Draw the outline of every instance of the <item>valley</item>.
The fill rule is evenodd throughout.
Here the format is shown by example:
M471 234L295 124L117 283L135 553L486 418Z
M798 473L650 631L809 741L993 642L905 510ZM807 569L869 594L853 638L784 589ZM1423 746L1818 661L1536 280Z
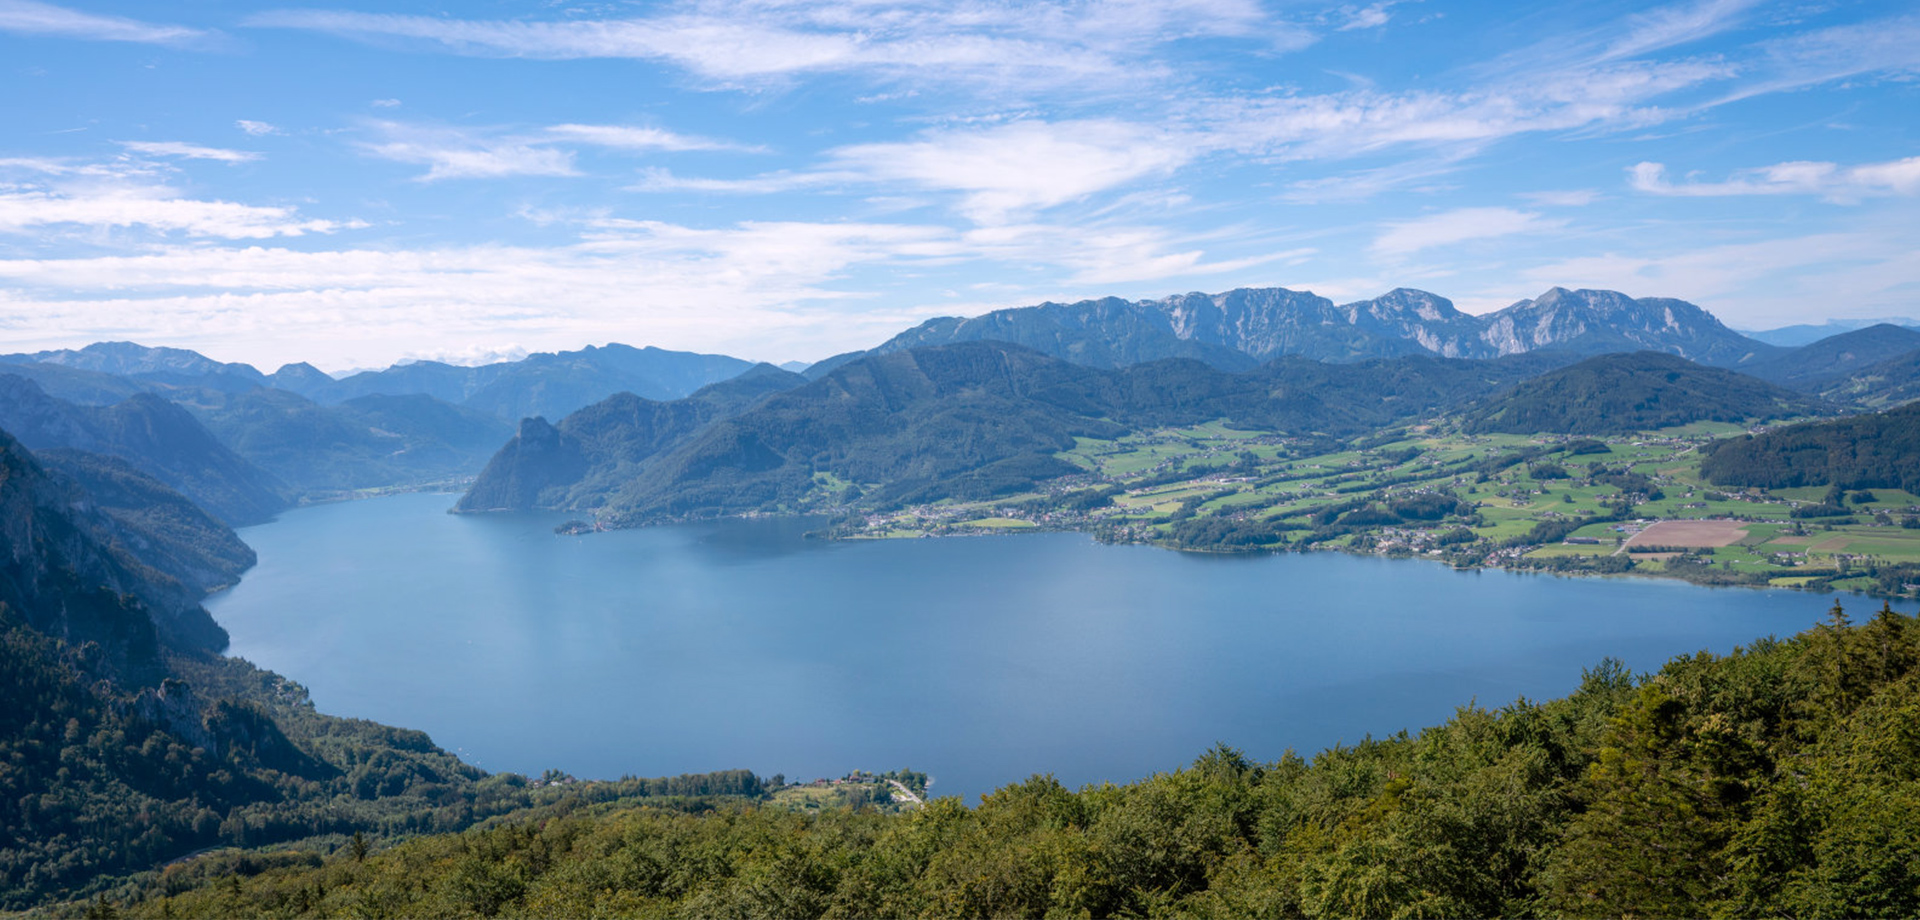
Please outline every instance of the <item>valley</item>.
M1898 489L1855 490L1832 506L1827 488L1728 487L1701 476L1702 448L1745 429L1715 422L1601 439L1404 430L1385 431L1332 452L1217 422L1108 440L1087 439L1059 457L1087 469L1087 475L1052 481L1049 488L985 501L945 501L838 518L827 532L841 538L905 538L1034 530L1079 530L1112 542L1143 542L1182 550L1229 553L1328 550L1435 559L1460 569L1493 566L1560 573L1676 577L1704 584L1808 587L1906 596L1920 577L1920 498ZM1684 521L1726 521L1739 535L1730 541L1682 536L1670 524Z

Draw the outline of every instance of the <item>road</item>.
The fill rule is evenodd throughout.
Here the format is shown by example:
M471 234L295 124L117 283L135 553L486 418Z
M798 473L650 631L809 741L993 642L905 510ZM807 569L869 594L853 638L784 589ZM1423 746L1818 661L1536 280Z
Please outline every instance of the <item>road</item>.
M908 801L917 805L923 805L924 801L907 787L897 780L890 780L887 781Z

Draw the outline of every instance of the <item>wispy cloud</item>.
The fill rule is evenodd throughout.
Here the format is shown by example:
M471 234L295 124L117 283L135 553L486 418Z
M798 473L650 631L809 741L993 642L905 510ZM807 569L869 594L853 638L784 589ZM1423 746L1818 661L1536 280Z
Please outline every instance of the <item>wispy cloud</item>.
M1524 193L1518 196L1537 205L1557 207L1585 207L1602 198L1601 192L1591 189L1576 189L1574 190L1555 190Z
M1768 40L1758 46L1759 56L1746 67L1752 76L1715 104L1722 104L1761 95L1812 86L1866 74L1885 73L1906 73L1920 72L1920 15L1908 14L1825 28Z
M576 176L572 153L541 144L539 139L448 128L440 128L389 122L377 122L372 126L386 137L382 140L364 144L363 148L376 156L393 161L428 166L428 171L419 178L423 181L465 178L498 178L514 176Z
M668 62L702 78L728 84L810 73L855 72L937 82L968 73L995 82L1016 74L1027 80L1080 79L1094 75L1127 80L1139 72L1137 59L1146 48L1182 38L1233 36L1257 40L1271 47L1298 47L1312 40L1303 30L1273 21L1254 0L1100 0L1006 5L994 3L948 5L907 2L832 2L801 4L770 0L743 0L731 3L695 2L675 4L654 17L544 21L472 20L321 10L284 10L255 15L246 21L251 26L315 30L358 39L402 39L428 42L455 53L537 58L632 58Z
M1700 0L1692 3L1684 3L1661 7L1629 17L1629 32L1608 43L1601 57L1608 60L1637 56L1705 39L1737 27L1761 0Z
M831 172L818 170L803 172L780 171L743 178L727 179L678 175L667 169L659 167L648 167L641 170L641 180L625 190L643 192L670 192L687 191L736 194L773 194L806 188L864 181L864 176L851 172Z
M1337 27L1337 31L1350 31L1380 27L1388 23L1391 17L1389 10L1395 3L1381 2L1362 7L1343 7L1339 12L1346 21Z
M737 144L706 138L684 135L658 128L620 125L561 124L546 128L544 134L553 140L632 150L693 151L761 151L765 148Z
M656 151L666 153L705 151L760 152L765 149L644 126L567 124L527 130L446 127L377 120L368 125L383 136L382 140L362 144L363 149L385 159L429 166L422 181L462 178L501 178L523 176L568 177L582 175L575 165L575 148L593 147L632 152Z
M1388 223L1386 230L1378 235L1371 246L1375 254L1388 257L1402 256L1430 248L1467 241L1547 231L1563 227L1566 221L1544 218L1540 214L1499 207L1458 209L1425 217Z
M1920 278L1920 238L1909 221L1864 232L1832 232L1691 247L1664 247L1656 253L1607 253L1551 261L1520 272L1536 284L1663 292L1710 306L1726 320L1758 324L1805 321L1810 303L1845 303L1853 315L1899 315L1911 309L1914 278Z
M861 272L905 273L1008 264L1051 268L1047 279L1075 286L1214 276L1303 257L1312 251L1294 248L1224 259L1209 256L1208 241L1143 227L1025 224L957 230L936 225L847 222L748 222L708 228L588 213L567 219L581 229L577 243L544 247L499 245L305 251L275 246L157 245L141 253L55 259L0 259L0 341L26 347L24 325L43 338L56 328L63 343L154 328L201 342L240 342L271 359L376 364L402 357L408 342L519 342L530 348L578 347L582 341L667 342L746 355L823 355L869 344L952 306L903 306L846 280ZM1008 286L1015 303L1035 299ZM10 324L12 317L32 317L31 324Z
M1920 194L1920 156L1848 167L1824 161L1791 161L1740 171L1723 182L1684 181L1676 184L1668 179L1664 164L1644 161L1628 169L1629 185L1637 191L1664 196L1697 197L1798 194L1819 195L1831 201L1849 203L1865 197Z
M258 160L261 155L255 152L217 148L181 142L117 141L119 145L131 152L151 156L214 160L229 163L238 163Z
M242 119L236 121L235 126L250 136L267 136L281 133L280 129L272 124L261 121Z
M829 150L821 166L809 170L771 173L740 179L715 179L679 176L660 168L647 171L633 190L771 193L834 185L873 185L955 195L954 208L976 224L1007 223L1033 211L1077 201L1151 177L1167 175L1203 150L1195 139L1128 122L1105 119L1054 122L1026 119L982 128L936 129L908 141L852 145Z
M1400 147L1469 147L1523 134L1574 129L1600 124L1619 126L1652 124L1672 116L1645 106L1658 96L1730 74L1726 66L1709 62L1638 63L1628 62L1577 71L1536 75L1530 81L1458 92L1356 90L1332 94L1223 99L1207 103L1195 114L1224 141L1241 148L1300 158L1343 158Z
M0 0L0 32L99 41L118 41L170 45L188 44L208 39L213 33L183 26L149 23L128 18L91 14L32 0Z
M166 188L109 188L69 192L38 190L0 192L0 232L17 233L66 225L88 228L142 228L162 234L180 233L187 236L232 239L261 239L299 236L365 226L361 223L299 218L294 208L248 205L224 201L184 198Z
M881 183L900 183L923 189L961 193L958 210L976 222L1001 222L1012 214L1074 201L1151 176L1167 174L1193 157L1193 145L1145 126L1110 120L1051 122L1026 120L979 130L932 132L915 141L848 146L832 151L830 169L856 174Z

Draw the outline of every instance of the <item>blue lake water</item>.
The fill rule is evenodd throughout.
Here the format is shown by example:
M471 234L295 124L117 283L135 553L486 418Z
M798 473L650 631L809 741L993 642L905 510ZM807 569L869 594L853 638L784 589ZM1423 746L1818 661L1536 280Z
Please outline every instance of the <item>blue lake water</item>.
M486 770L537 773L553 766L587 779L745 768L800 779L908 767L932 774L935 794L973 796L1042 771L1068 784L1130 780L1185 764L1220 740L1263 760L1441 722L1459 705L1557 697L1577 687L1582 669L1612 655L1637 670L1655 670L1671 656L1798 632L1823 618L1832 598L1798 592L1700 588L1674 582L1453 571L1439 564L1333 554L1226 557L1100 544L1076 534L832 543L804 539L802 521L732 521L558 537L556 515L446 515L456 496L417 494L303 508L241 533L261 560L240 584L207 604L233 637L231 652L306 684L321 711L419 729ZM1862 617L1879 603L1848 596L1847 605Z

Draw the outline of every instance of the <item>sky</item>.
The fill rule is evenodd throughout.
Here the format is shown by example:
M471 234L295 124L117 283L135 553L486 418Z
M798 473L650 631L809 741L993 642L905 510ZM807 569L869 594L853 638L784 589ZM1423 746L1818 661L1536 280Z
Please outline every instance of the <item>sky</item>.
M1281 286L1349 302L1408 286L1438 293L1479 314L1562 285L1689 299L1744 330L1843 318L1920 316L1920 17L1912 2L1278 2L1202 0L1024 3L881 0L678 2L165 2L0 0L0 351L28 351L116 339L187 348L269 369L299 360L333 371L424 358L473 363L616 341L782 362L868 347L923 319L1045 302Z

